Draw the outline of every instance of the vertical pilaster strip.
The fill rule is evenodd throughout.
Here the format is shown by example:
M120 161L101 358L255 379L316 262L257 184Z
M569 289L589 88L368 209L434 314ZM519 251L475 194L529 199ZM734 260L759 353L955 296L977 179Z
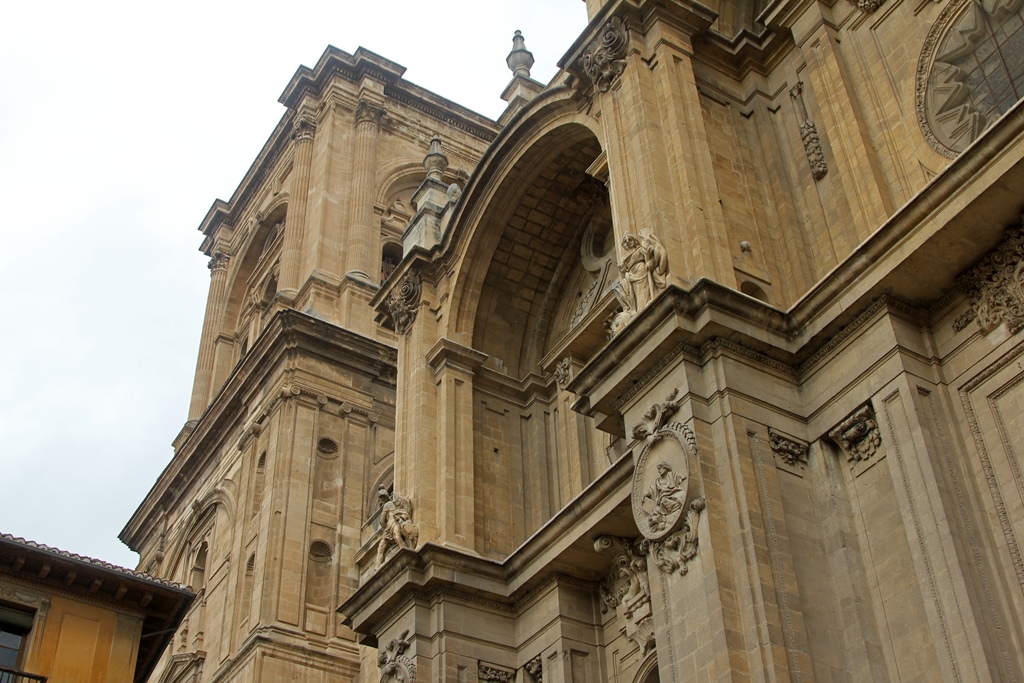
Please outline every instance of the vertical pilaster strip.
M202 331L199 354L188 416L188 420L198 420L209 404L215 352L214 343L215 332L220 326L226 303L226 289L228 265L230 258L222 252L215 252L208 265L211 272L211 281Z
M313 142L316 125L309 114L303 113L298 116L293 124L294 153L289 205L282 248L280 290L293 297L297 294L301 284L301 264L302 244L307 207Z
M351 209L350 225L347 254L346 273L368 281L376 281L377 277L370 277L375 270L374 266L375 258L371 246L376 243L373 227L373 193L376 181L376 169L377 146L380 123L386 110L362 98L355 109L355 153L353 163L353 177L350 203Z

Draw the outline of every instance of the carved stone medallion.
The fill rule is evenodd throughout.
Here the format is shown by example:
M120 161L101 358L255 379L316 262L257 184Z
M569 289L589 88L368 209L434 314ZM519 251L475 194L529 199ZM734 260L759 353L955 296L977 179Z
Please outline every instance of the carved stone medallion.
M644 415L644 420L633 428L633 437L644 440L634 473L632 491L632 504L634 519L640 532L650 541L660 541L678 530L686 513L687 507L697 495L696 486L691 485L690 458L696 456L696 440L692 431L686 424L668 422L682 402L676 400L677 391L673 390L664 402L653 405Z

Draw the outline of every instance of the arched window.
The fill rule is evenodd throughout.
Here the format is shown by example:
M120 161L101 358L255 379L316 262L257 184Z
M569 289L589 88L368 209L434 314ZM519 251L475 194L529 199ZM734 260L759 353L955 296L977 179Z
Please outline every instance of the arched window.
M199 593L205 586L205 576L207 567L208 553L208 543L204 540L197 549L190 574L190 586L193 591Z
M392 242L384 243L382 250L381 267L381 274L380 281L383 282L387 280L397 267L402 257L402 245Z

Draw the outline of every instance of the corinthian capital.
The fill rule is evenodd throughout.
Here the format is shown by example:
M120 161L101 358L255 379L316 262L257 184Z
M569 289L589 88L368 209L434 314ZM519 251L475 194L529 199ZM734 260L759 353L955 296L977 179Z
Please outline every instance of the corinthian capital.
M301 115L293 122L292 138L298 141L312 141L316 126L315 121L309 115Z
M209 261L208 266L212 273L215 273L219 271L226 271L230 260L230 257L226 254L222 252L216 252Z
M379 127L381 119L386 112L383 108L372 103L368 100L360 99L355 109L355 121L357 126L363 123L372 123Z

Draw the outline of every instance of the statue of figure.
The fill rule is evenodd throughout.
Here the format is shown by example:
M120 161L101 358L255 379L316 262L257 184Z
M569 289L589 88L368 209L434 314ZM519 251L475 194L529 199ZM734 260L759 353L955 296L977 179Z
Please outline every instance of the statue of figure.
M643 501L652 500L653 506L648 517L648 523L652 531L657 533L664 530L666 523L665 518L682 509L685 502L686 490L686 477L679 474L674 473L666 462L660 462L657 466L659 477L652 483L644 497Z
M666 286L668 269L667 251L651 229L640 230L639 236L627 232L623 237L621 243L625 253L618 265L620 276L618 282L613 285L613 292L624 310L612 321L612 333L616 332L645 306Z
M381 535L377 548L376 567L382 566L392 548L415 548L418 541L418 529L412 521L412 507L411 500L403 496L390 494L384 487L379 487L378 492L378 499L381 505Z

